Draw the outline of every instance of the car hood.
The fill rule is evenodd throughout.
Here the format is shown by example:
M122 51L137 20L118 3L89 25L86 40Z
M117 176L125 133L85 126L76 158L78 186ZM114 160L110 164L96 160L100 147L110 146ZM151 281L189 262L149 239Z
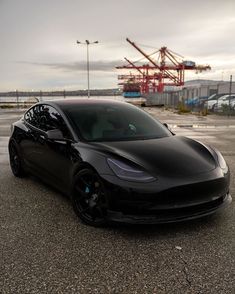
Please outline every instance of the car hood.
M216 163L210 151L202 144L194 140L185 137L175 136L161 138L145 140L110 142L94 143L94 144L100 151L108 153L107 156L113 156L123 157L139 165L154 175L173 175L177 176L186 175L194 175L207 172L216 168Z

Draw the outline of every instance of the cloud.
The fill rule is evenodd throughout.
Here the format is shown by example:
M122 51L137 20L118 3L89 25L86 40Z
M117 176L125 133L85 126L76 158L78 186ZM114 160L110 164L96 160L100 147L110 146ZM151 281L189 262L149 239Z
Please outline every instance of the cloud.
M214 74L213 78L220 79L222 71L233 74L235 70L235 43L233 39L235 27L235 0L200 0L196 1L182 0L175 1L171 0L148 0L144 1L128 0L102 0L98 1L90 0L49 0L23 0L19 1L11 0L0 0L0 35L1 39L0 56L1 71L0 76L0 90L9 87L13 88L22 86L26 88L51 87L52 89L64 83L72 85L79 76L79 87L86 87L86 47L76 45L76 40L83 42L87 39L91 41L99 40L99 44L90 47L90 58L91 75L94 87L115 85L117 81L117 72L115 66L126 63L121 59L125 56L132 61L142 58L141 54L125 41L126 36L141 46L147 54L162 46L166 46L170 49L199 64L209 63L213 69L210 73L205 73L205 76ZM154 48L145 47L141 44L147 45Z
M51 63L45 63L33 62L21 61L17 63L34 65L39 66L46 66L46 67L58 70L65 71L77 72L78 71L86 71L87 69L87 65L86 61L73 62L67 63L55 63L57 62ZM101 60L99 61L92 61L89 63L91 71L111 72L115 71L115 67L119 65L125 63L121 60L105 61Z

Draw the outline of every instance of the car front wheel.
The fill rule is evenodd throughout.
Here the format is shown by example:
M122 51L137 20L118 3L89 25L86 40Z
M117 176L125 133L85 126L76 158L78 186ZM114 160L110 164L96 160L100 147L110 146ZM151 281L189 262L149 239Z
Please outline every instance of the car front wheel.
M90 168L85 168L77 173L74 180L74 186L72 196L72 202L75 212L83 222L87 223L86 224L98 227L99 226L103 226L106 222L107 195L106 190L102 181L98 174Z
M11 142L9 145L9 156L11 169L14 176L19 177L24 177L26 174L22 164L22 159L19 153L15 144Z

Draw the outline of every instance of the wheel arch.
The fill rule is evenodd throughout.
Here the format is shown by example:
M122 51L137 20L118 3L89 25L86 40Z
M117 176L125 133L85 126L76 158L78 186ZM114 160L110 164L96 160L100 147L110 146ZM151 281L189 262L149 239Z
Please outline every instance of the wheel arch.
M14 145L17 149L17 151L21 152L20 147L16 140L14 139L16 138L10 137L8 144L8 151L10 151L9 148L10 150L10 145L13 144L14 144Z
M77 166L74 170L73 175L73 177L77 175L81 170L86 169L91 169L98 174L99 174L97 170L96 170L94 166L87 162L83 162Z

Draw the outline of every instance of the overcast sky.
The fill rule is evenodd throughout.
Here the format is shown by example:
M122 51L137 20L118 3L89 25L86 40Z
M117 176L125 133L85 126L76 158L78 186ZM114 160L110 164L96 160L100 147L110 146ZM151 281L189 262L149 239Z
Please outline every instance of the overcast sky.
M83 41L87 40L100 42L90 46L91 88L108 88L117 87L117 70L113 67L123 63L124 56L134 61L142 57L126 40L126 36L138 44L143 44L142 48L149 53L162 46L166 46L186 59L193 60L198 64L209 63L213 69L209 72L197 75L191 72L186 72L186 79L192 79L203 78L207 79L228 80L231 73L235 78L235 0L176 0L147 0L143 1L137 0L47 0L0 0L0 91L15 90L85 89L87 84L86 77L86 49L84 45L77 45L76 40Z

